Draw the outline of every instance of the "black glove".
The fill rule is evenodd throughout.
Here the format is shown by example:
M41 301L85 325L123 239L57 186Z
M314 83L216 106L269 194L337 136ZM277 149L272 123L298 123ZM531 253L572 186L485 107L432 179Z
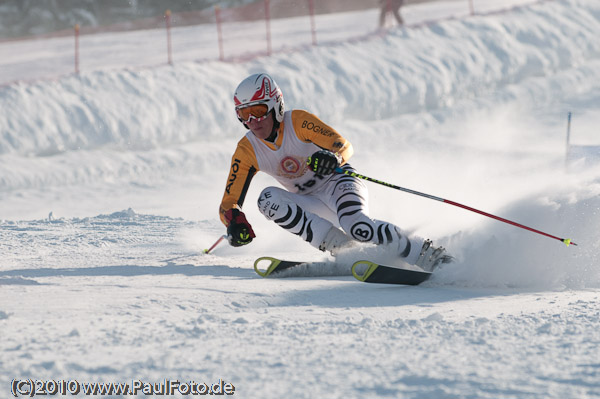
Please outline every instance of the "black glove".
M321 150L316 152L308 158L307 163L309 167L315 174L320 175L329 175L333 173L336 168L340 166L340 160L339 156L330 151L326 150Z
M239 210L234 208L227 211L224 215L227 223L227 237L230 245L237 247L248 244L256 237L251 226L246 219L244 213Z

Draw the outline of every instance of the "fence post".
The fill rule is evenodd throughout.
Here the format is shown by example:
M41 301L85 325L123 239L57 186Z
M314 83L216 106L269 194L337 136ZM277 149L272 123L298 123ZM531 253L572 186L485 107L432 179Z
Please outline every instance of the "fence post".
M265 14L266 28L267 48L267 55L271 56L271 42L270 21L270 8L269 6L270 0L265 0Z
M171 12L168 8L165 12L165 17L167 36L167 41L168 63L169 65L173 65L172 59L172 55L171 34Z
M572 114L569 110L568 114L566 138L566 145L565 164L565 168L568 169L569 160L570 148L570 141L571 121Z
M314 4L314 0L308 0L309 4L309 11L310 15L311 27L312 45L315 46L317 45L316 33L315 14Z
M224 61L224 51L223 46L222 29L221 25L220 8L217 4L214 8L215 10L215 15L217 30L217 34L219 53L219 59L220 61Z
M75 70L75 74L79 74L79 34L80 28L79 24L75 24L74 29L75 46L74 57Z
M474 9L473 0L469 0L469 4L470 14L472 16L475 14Z

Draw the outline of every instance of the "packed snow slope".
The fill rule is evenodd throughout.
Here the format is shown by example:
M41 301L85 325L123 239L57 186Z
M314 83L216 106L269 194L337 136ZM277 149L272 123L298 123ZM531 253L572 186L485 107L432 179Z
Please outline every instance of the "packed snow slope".
M573 112L570 141L579 145L599 145L600 77L600 3L593 0L561 0L519 7L506 12L395 29L351 43L337 43L240 63L188 63L143 70L100 70L54 80L0 87L0 395L9 396L13 378L116 382L177 380L212 383L222 379L236 386L234 397L539 398L600 397L600 271L598 255L600 243L600 171L593 158L566 160L567 113ZM347 276L350 262L371 252L347 254L334 266L341 276L261 280L252 270L253 259L263 255L320 260L327 258L296 238L282 234L255 210L258 192L275 181L259 174L253 182L244 209L258 236L250 246L235 249L222 244L211 256L200 253L225 232L216 215L235 145L244 132L232 109L231 93L242 78L259 70L271 73L283 89L287 107L311 110L354 144L353 166L364 175L465 204L578 243L576 247L449 205L370 184L371 216L392 222L445 246L458 259L420 287L369 285Z

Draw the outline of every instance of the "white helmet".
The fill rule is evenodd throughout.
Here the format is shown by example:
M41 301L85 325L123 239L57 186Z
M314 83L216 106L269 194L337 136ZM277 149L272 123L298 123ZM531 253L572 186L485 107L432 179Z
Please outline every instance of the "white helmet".
M282 123L285 109L282 91L277 84L268 74L261 73L251 75L242 81L238 86L234 94L234 99L236 114L238 109L258 104L266 104L269 112L274 109L275 119Z

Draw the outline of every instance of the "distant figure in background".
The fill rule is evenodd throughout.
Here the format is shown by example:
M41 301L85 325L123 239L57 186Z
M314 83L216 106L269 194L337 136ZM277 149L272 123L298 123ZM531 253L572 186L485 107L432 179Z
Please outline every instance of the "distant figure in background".
M396 19L399 25L403 25L404 22L400 14L400 10L405 0L380 0L381 8L380 19L379 24L380 28L383 28L385 24L386 16L388 13L392 13Z

